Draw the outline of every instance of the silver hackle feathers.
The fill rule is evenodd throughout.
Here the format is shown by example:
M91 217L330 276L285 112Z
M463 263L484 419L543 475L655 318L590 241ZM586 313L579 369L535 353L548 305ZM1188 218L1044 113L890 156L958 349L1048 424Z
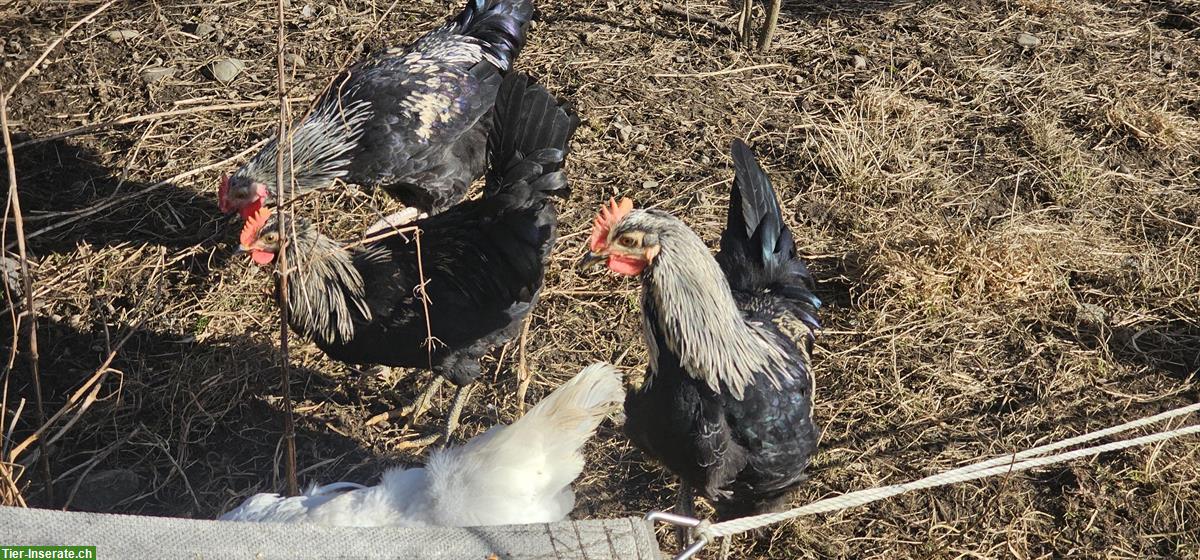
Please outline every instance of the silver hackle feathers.
M643 313L643 329L650 355L651 383L656 372L659 349L655 340L654 329L659 331L671 352L678 356L684 369L707 384L715 392L721 393L723 385L737 400L742 398L746 387L756 382L756 375L762 375L778 389L781 376L791 375L787 357L775 336L759 325L745 321L732 295L726 277L704 242L680 220L663 212L652 210L633 210L619 225L613 236L633 228L657 234L661 250L643 274L643 307L652 309L654 313ZM651 326L651 315L659 324Z
M372 315L366 300L366 289L362 276L354 265L355 256L337 241L320 234L310 222L301 218L294 221L295 229L288 252L289 260L287 301L290 320L296 331L328 344L349 343L354 337L356 323L362 324L370 321ZM381 255L370 252L356 256L360 259L371 259ZM273 218L264 229L278 226Z
M321 103L308 118L304 119L294 130L291 137L292 145L290 157L284 154L284 177L293 177L296 187L301 189L325 187L335 179L346 176L351 155L363 133L363 126L373 115L369 102L361 100L345 105L333 102ZM246 177L254 181L268 185L274 185L279 154L277 139L273 139L233 176ZM274 194L278 189L272 188Z

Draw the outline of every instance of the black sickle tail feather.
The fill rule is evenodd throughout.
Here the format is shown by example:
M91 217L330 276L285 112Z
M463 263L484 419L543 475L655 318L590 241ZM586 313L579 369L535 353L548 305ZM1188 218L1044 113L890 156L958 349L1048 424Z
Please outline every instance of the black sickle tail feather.
M806 300L816 309L821 303L810 291L813 284L812 278L803 262L794 256L795 246L792 234L784 222L774 189L767 174L759 164L750 148L740 139L734 139L731 149L735 168L735 177L731 190L727 225L721 238L719 259L735 289L756 290L768 287L787 292L788 296Z
M485 51L503 64L502 70L509 70L525 43L528 26L533 14L533 6L531 0L467 0L467 5L453 21L461 34L477 38L485 43Z
M507 75L500 89L494 110L493 123L488 142L489 170L485 190L486 197L501 193L510 194L529 203L537 202L550 194L566 198L569 193L567 179L561 169L569 150L569 143L579 122L578 117L566 106L558 102L549 92L523 74L514 73Z

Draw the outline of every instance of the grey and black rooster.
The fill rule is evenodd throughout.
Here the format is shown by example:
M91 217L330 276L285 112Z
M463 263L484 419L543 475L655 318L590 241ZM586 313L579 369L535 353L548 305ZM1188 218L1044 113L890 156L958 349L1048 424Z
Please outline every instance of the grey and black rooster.
M651 358L643 386L627 395L625 431L636 445L682 478L681 507L692 515L692 491L698 490L713 503L722 520L760 513L776 508L805 477L803 472L815 451L819 433L812 416L814 386L810 368L810 353L819 324L816 314L820 301L812 294L813 280L802 260L796 257L792 235L785 225L770 181L742 140L734 140L732 151L736 170L727 223L715 259L701 239L679 219L658 210L635 210L628 199L603 209L595 222L588 253L581 264L606 261L609 270L642 279L643 329Z
M510 70L523 45L533 10L531 0L469 0L461 14L405 48L389 48L372 55L341 73L317 102L311 114L295 126L292 137L291 170L285 170L300 190L320 188L338 179L370 188L380 187L409 206L433 214L460 200L473 181L483 175L491 110L504 75ZM237 211L245 218L251 217L266 200L276 195L277 142L273 140L230 177L223 179L219 191L219 206L224 213Z
M567 197L570 188L562 168L578 120L547 91L516 72L506 78L496 101L495 122L489 140L490 169L482 197L462 202L443 212L412 223L421 230L420 255L428 302L428 317L418 290L421 281L416 243L399 235L379 239L351 249L317 232L310 223L298 219L289 248L288 300L291 329L312 339L329 357L349 363L428 368L438 375L431 392L444 377L459 387L445 433L452 433L466 396L465 389L481 372L480 357L514 338L539 297L547 260L556 239L557 211L553 197ZM272 263L281 241L278 223L268 208L262 208L245 223L240 243L257 264ZM417 402L426 402L428 391Z

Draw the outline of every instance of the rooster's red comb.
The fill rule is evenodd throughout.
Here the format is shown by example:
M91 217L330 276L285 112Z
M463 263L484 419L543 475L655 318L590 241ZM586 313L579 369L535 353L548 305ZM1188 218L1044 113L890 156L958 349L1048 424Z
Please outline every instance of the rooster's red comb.
M609 204L602 208L595 219L593 228L589 243L590 250L594 252L600 251L606 243L610 229L633 210L633 200L623 197L619 203L614 199L610 198Z
M271 210L266 207L262 207L252 216L245 221L240 238L241 246L248 247L254 243L257 237L259 232L271 215Z

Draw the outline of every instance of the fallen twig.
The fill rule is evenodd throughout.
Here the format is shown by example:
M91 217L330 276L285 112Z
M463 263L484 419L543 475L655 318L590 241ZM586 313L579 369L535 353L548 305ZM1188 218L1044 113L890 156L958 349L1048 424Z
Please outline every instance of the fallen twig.
M14 151L22 148L115 127L139 123L164 118L191 114L252 108L267 105L276 104L279 100L271 99L269 100L252 101L215 105L209 105L124 117L113 120L81 126L47 136L28 140L18 143L13 146Z
M738 73L776 67L785 67L785 65L776 63L768 63L759 65L737 68L728 68L717 71L705 72L690 74L678 74L674 73L652 74L651 77L662 78L688 78L709 77L733 74Z
M737 34L736 30L731 26L713 17L704 14L686 11L686 9L667 4L660 5L659 11L665 15L676 16L688 21L695 21L709 25L731 34Z

